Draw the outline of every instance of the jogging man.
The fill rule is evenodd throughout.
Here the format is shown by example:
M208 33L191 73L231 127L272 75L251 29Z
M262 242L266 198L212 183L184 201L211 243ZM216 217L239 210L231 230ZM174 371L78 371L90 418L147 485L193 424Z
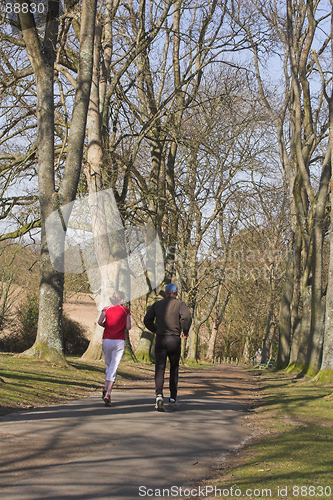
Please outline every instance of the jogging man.
M170 361L170 374L169 385L170 391L169 406L173 407L177 407L177 394L179 365L181 350L181 331L183 331L183 337L188 337L188 333L191 325L191 315L190 310L185 303L177 299L178 289L175 284L168 284L165 289L165 298L154 303L148 310L144 318L144 323L147 329L156 334L155 353L155 382L156 402L155 407L157 411L164 412L163 393L164 378L167 356Z

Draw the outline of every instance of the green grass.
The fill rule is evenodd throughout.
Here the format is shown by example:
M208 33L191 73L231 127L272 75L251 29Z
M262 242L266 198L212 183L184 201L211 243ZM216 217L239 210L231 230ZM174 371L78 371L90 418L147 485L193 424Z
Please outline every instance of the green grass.
M94 393L104 387L105 367L104 361L90 362L82 361L78 358L72 357L67 357L68 367L60 367L35 358L27 358L7 353L0 353L0 416L19 409L50 405L81 398ZM121 386L128 382L139 383L144 380L154 381L154 365L131 361L123 359L119 366L116 385ZM193 364L190 366L199 369L212 365L205 363ZM182 366L183 370L189 367Z
M282 372L265 371L253 373L260 378L263 394L262 400L248 418L249 425L257 432L257 436L241 450L230 455L226 467L218 473L218 477L207 481L206 484L213 485L222 490L223 498L231 495L231 487L246 498L299 499L327 498L333 499L333 402L328 396L332 391L332 385L314 383L307 377L297 380L294 375Z
M198 361L187 360L186 358L185 363L181 364L181 367L184 368L196 369L197 370L207 368L214 366L217 366L210 362Z
M202 483L200 487L215 487L222 492L221 498L236 498L241 491L242 497L250 500L255 498L280 500L287 499L333 499L333 400L329 396L332 392L332 384L313 383L309 377L296 378L295 374L265 370L251 370L254 376L261 384L262 397L254 410L247 415L246 421L256 435L243 449L229 454L225 466L217 472L215 476ZM0 415L17 409L54 404L84 397L101 389L104 382L104 361L90 363L84 362L77 358L67 358L69 368L61 368L33 358L22 358L9 354L0 354ZM117 384L124 385L128 382L153 381L154 366L122 361L118 371ZM190 366L200 368L212 365L204 364ZM218 498L218 495L205 498Z
M2 353L0 357L0 416L19 409L55 404L85 397L101 389L104 384L105 366L103 361L93 362L88 363L73 357L67 358L69 368L62 368L34 358L21 358L12 354ZM127 380L152 378L152 367L122 360L118 371L117 384L122 384Z

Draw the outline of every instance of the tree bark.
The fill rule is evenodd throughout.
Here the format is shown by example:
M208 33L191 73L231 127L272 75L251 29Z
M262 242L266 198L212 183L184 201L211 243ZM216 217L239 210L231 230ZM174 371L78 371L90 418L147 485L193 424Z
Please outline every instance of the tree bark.
M232 293L229 289L225 298L223 302L216 307L215 315L212 332L209 340L207 352L207 360L212 362L214 360L215 352L215 346L219 328L223 320L224 314Z
M105 23L102 17L100 22L105 24L98 26L95 44L94 73L91 101L88 118L88 164L85 172L89 189L89 198L105 188L104 178L107 168L111 179L111 186L118 206L91 207L93 223L94 242L99 268L102 295L100 301L100 309L105 306L105 302L115 288L125 291L128 301L131 297L131 286L123 220L122 215L127 191L128 179L139 145L145 134L140 135L128 161L126 152L123 158L119 157L126 169L124 176L122 192L118 194L117 173L112 168L113 162L116 157L114 149L114 142L116 138L117 120L115 119L110 137L109 111L110 99L116 95L118 85L121 89L121 79L133 61L148 61L146 54L149 48L149 44L155 39L161 28L172 4L171 0L166 2L159 18L152 29L148 33L146 19L146 5L144 0L140 0L136 12L132 4L127 6L131 13L130 23L135 37L135 41L124 58L119 59L119 66L111 80L107 89L107 82L110 78L110 69L112 57L112 20L117 9L116 5L108 0L106 8L106 14ZM153 179L157 184L153 187L159 188L159 172L163 145L157 141L152 149ZM152 337L147 331L140 341L137 350L142 358L150 359ZM89 347L84 355L84 359L93 359L95 350L98 357L100 350L96 349L100 338L100 330L96 327L97 342L92 337L92 341L96 348ZM133 358L133 353L129 336L127 336L126 349L128 355ZM156 206L151 203L149 195L145 193L151 213L155 213ZM139 71L138 82L139 89L143 75ZM159 223L154 226L160 228L161 224ZM103 41L101 51L101 38ZM142 71L147 70L142 66Z
M290 356L291 338L291 306L293 295L294 262L294 256L292 251L289 251L287 256L285 280L283 287L279 313L279 346L276 367L277 365L277 369L282 369L288 366Z
M294 333L292 341L291 350L290 361L288 366L288 370L296 369L297 370L304 370L306 363L309 341L311 325L311 311L312 297L311 286L309 285L304 288L302 295L302 310L303 308L302 318L299 326Z
M198 358L199 335L199 334L201 323L197 322L195 316L194 318L194 323L191 328L190 332L191 334L189 338L189 346L187 356L187 361L192 361L197 362Z
M212 291L212 295L203 313L199 318L198 307L193 308L192 306L192 311L194 311L190 332L189 339L189 347L187 356L187 360L192 361L197 361L198 359L199 337L200 327L206 322L212 311L217 301L222 287L221 283L214 288L216 289ZM229 296L225 306L225 308L228 302Z
M314 47L315 33L319 23L314 17L317 11L318 5L310 2L295 5L291 0L287 0L287 23L283 22L287 29L280 29L281 18L273 16L270 23L272 30L279 38L284 49L285 100L277 115L265 94L260 72L257 46L249 28L245 28L254 49L256 74L261 94L275 126L279 143L281 161L287 175L290 191L290 210L292 218L292 229L295 235L295 278L293 296L291 306L291 326L292 346L290 363L293 367L298 359L299 365L305 372L318 370L323 332L322 275L322 226L324 218L323 200L319 201L324 186L321 181L317 194L310 182L315 186L310 167L315 158L316 152L325 139L326 123L319 134L316 128L316 117L320 112L324 112L321 99L314 114L312 108L316 101L311 97L310 86L314 67L313 63L318 61ZM289 315L287 303L282 303L280 313L284 312L282 327L285 335L289 336ZM288 111L290 112L289 129L289 137L285 134L284 127ZM302 296L304 318L299 326L300 317L299 296ZM282 354L282 345L280 345L280 353L279 366L284 366L287 356ZM303 260L299 262L299 247L302 246ZM325 176L326 165L324 161L322 168L322 181ZM311 279L312 291L305 290ZM324 51L328 42L327 38L320 50ZM287 349L288 340L282 336L283 341ZM309 349L304 344L305 338L309 341ZM301 350L298 356L296 350L298 344ZM308 301L311 292L312 306ZM297 240L301 234L302 244ZM283 302L287 298L283 295Z
M145 363L150 363L154 360L153 343L154 345L155 334L147 330L144 330L141 335L135 352L135 357L139 360ZM159 289L152 291L146 295L146 312L153 303L161 298L155 292Z
M331 171L330 189L331 193L331 220L330 243L330 253L327 288L326 299L325 320L325 324L323 344L322 358L320 370L315 379L316 381L333 382L333 229L332 225L333 203L333 174ZM331 150L331 156L330 161L332 171L333 161L333 91L330 97L326 95L329 105L329 138ZM331 44L332 64L333 66L333 13L331 16ZM333 8L333 0L330 0L332 8Z
M135 351L135 357L139 360L144 363L151 363L154 358L153 348L154 334L148 330L144 330L141 335L139 341L138 345Z
M333 382L333 228L331 228L330 237L330 257L329 264L328 281L326 297L325 324L322 359L320 370L315 379L316 381ZM331 178L330 188L331 186L331 215L333 212L333 178ZM333 138L333 121L332 119L331 128L331 141ZM331 101L331 108L333 108L333 98ZM333 109L331 109L332 116L333 118ZM332 162L333 160L333 153L332 155Z
M314 218L312 264L312 302L311 327L307 357L306 362L306 373L312 376L316 374L320 369L322 358L322 350L324 333L325 313L325 306L323 300L323 247L324 231L323 222L325 217L327 196L330 176L331 176L330 159L326 157L318 195ZM330 156L330 146L327 151Z
M276 329L276 316L274 311L275 307L275 286L276 288L275 280L273 275L274 271L274 263L272 263L270 270L270 296L268 306L267 323L266 328L266 332L262 348L262 363L267 363L271 357L272 351L272 345Z
M60 213L61 206L74 200L80 173L91 79L93 42L96 5L96 0L84 0L82 4L79 66L66 164L59 193L55 191L54 152L54 67L58 32L59 2L49 2L49 11L43 44L41 44L32 14L20 12L20 20L28 55L36 77L37 93L38 155L38 168L39 198L41 214L41 272L38 329L35 344L24 355L37 357L59 364L67 364L63 354L62 335L62 311L64 278L61 260L64 252L64 234L54 235L51 239L58 247L60 259L55 270L50 257L50 240L45 227L46 220L54 211ZM62 217L62 222L66 223Z
M103 357L102 340L104 329L103 327L99 326L97 322L99 318L100 314L99 313L94 324L94 328L91 339L89 343L88 347L84 354L82 355L81 359L87 361L93 361L102 359Z
M272 346L276 330L276 325L275 316L273 311L271 308L268 318L266 333L263 344L262 355L262 363L269 363L267 362L271 359L272 353ZM274 308L274 303L273 306Z
M252 336L254 332L254 325L251 325L247 331L246 334L244 345L242 358L244 363L252 363L250 355L251 341Z

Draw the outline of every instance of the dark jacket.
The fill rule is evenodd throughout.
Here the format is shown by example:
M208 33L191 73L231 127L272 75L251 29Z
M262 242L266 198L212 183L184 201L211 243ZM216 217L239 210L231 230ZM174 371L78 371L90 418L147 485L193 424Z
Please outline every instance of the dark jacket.
M180 336L182 329L185 335L187 335L191 325L191 315L190 310L185 303L173 297L167 297L154 303L148 310L144 318L144 323L147 329L158 335L175 335ZM156 317L156 325L154 321Z

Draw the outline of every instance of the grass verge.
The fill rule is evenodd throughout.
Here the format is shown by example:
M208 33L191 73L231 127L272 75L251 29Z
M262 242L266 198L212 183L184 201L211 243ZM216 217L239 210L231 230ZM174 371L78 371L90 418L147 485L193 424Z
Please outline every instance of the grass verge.
M105 366L103 361L93 362L88 363L77 358L71 357L67 358L70 368L62 368L34 358L21 358L12 354L0 353L0 416L20 409L56 404L81 398L94 393L104 385ZM128 361L122 361L118 371L117 384L122 385L129 380L143 380L152 379L153 369L151 365L145 365Z
M221 499L240 496L249 500L257 498L281 500L286 499L333 499L333 401L328 397L332 392L332 384L313 383L308 377L297 379L293 373L267 371L253 371L253 375L260 378L263 396L257 407L247 417L248 425L253 428L254 436L244 448L228 455L225 466L220 468L215 477L208 479L201 486L209 486L215 488L213 494L206 497L211 499L219 497L221 491Z
M250 500L258 498L278 500L291 499L333 499L333 420L333 400L328 397L332 392L331 384L315 383L308 378L298 379L292 373L252 370L253 376L259 380L262 388L262 398L246 419L254 434L252 440L242 449L229 454L224 465L210 478L200 484L201 488L216 488L216 495L204 497L210 499L221 498L225 499L241 497ZM69 368L60 368L36 359L19 358L11 354L1 354L0 379L0 414L5 414L18 409L55 404L87 396L101 389L104 382L104 365L103 361L92 363L84 362L77 358L68 358ZM140 386L153 383L154 366L122 360L118 372L117 385L126 387L126 384Z

